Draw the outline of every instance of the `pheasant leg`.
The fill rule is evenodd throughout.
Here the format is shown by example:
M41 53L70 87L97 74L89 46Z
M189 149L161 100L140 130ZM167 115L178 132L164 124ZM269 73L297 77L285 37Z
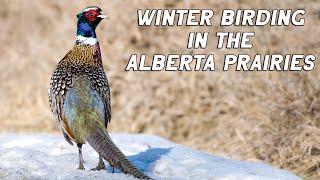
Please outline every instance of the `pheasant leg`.
M82 144L78 143L77 146L78 146L79 154L79 165L77 169L81 170L85 170L84 165L83 166L84 161L82 155Z
M104 170L105 168L105 163L104 165L103 159L100 153L99 156L99 162L96 168L90 169L94 171L99 170Z

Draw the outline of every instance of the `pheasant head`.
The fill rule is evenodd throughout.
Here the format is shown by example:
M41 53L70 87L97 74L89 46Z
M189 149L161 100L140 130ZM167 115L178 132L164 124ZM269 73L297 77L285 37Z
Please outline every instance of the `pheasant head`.
M95 30L99 23L104 19L108 19L108 18L102 11L99 7L93 6L89 6L84 9L78 14L77 15L78 20L77 27L77 33L78 39L85 39L89 38L96 39L96 34Z

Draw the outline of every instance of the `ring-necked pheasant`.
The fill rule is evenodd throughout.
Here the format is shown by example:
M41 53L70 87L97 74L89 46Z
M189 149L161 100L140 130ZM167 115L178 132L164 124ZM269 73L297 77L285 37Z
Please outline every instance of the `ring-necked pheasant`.
M77 39L75 45L58 64L52 75L50 86L49 97L50 105L59 127L62 131L67 142L73 145L73 141L77 144L79 152L79 165L78 169L84 169L81 146L87 142L99 153L99 161L98 165L94 170L106 169L102 158L108 161L111 166L119 169L125 173L130 174L138 178L150 179L130 162L120 150L115 145L106 131L107 126L111 119L111 112L110 91L107 78L103 68L100 49L95 30L101 20L108 17L102 13L100 8L94 6L90 6L81 11L77 16L78 20L77 27Z

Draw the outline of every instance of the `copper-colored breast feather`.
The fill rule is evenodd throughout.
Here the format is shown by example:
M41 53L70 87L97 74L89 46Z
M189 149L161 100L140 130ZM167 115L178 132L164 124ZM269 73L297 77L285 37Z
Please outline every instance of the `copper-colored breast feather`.
M71 144L74 139L73 133L64 117L63 107L66 96L68 90L73 87L73 79L82 76L89 79L91 82L91 90L98 91L104 103L105 115L105 126L106 128L111 119L111 112L110 91L108 82L107 77L102 66L100 52L98 48L94 46L78 46L76 45L59 63L52 76L50 86L49 98L51 109L54 115L58 125L64 134L67 141Z

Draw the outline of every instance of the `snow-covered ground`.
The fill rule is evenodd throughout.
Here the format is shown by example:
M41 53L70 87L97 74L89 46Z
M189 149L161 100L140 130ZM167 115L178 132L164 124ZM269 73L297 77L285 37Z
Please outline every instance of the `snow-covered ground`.
M301 179L288 171L276 169L266 164L241 161L226 159L221 157L200 152L171 142L162 138L150 135L112 134L111 136L114 141L130 160L147 174L155 179L260 179ZM89 169L95 167L98 161L98 156L89 145L85 145L83 149L86 170L77 170L78 162L78 152L76 146L71 146L64 140L62 136L43 134L2 134L0 137L0 179L134 179L133 177L120 172L110 173L110 169L105 171L90 171Z

